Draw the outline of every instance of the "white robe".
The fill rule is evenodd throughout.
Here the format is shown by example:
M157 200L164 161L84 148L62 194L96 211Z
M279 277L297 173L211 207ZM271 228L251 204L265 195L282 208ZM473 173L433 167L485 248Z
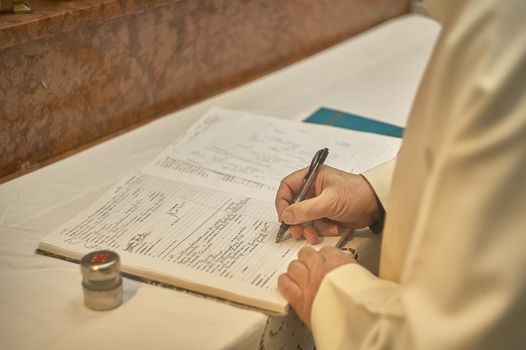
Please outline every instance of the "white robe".
M383 235L379 277L374 276L358 264L345 265L329 273L323 281L314 302L311 317L314 337L318 349L396 348L401 349L471 349L526 348L526 0L464 0L429 1L430 11L443 23L443 29L415 100L396 167L389 163L365 174L384 203L387 213Z

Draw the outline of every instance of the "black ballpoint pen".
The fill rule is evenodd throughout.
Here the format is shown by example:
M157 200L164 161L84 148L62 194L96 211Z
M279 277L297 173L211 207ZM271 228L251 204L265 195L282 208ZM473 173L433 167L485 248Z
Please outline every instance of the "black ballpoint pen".
M316 152L312 160L308 171L304 178L304 182L299 194L295 199L292 204L302 201L307 193L314 182L323 164L327 157L329 152L328 148L324 148ZM276 237L276 243L280 242L290 225L283 222L280 227Z

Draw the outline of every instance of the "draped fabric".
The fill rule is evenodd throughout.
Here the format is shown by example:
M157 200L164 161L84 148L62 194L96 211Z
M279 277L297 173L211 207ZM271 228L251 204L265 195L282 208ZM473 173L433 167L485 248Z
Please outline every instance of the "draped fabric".
M443 28L413 105L401 150L395 166L387 165L364 174L376 190L387 211L381 251L379 278L357 264L341 266L325 277L314 302L311 320L318 349L446 349L525 348L524 319L526 312L526 153L526 3L522 0L430 1L428 7L441 22Z

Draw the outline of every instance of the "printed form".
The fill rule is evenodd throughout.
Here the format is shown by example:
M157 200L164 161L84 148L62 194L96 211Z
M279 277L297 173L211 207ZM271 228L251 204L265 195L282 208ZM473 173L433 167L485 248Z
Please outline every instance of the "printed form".
M154 175L219 188L236 193L249 193L258 198L273 201L281 179L292 172L309 166L313 156L318 150L325 147L329 148L329 155L325 164L354 173L361 173L394 158L400 148L401 140L397 138L342 129L334 127L261 116L218 108L214 108L206 114L175 144L170 146L145 168L144 172Z
M376 138L333 128L252 115L214 108L195 124L183 137L160 154L139 174L132 174L121 181L92 205L58 230L44 238L40 245L41 249L67 256L77 258L93 250L112 249L122 256L123 271L177 286L266 309L282 312L286 309L286 302L277 291L277 280L307 241L290 239L274 243L279 226L274 206L274 198L279 180L292 171L308 166L315 151L327 146L330 150L327 164L360 172L395 157L400 140L384 137ZM317 248L336 243L337 237L325 239Z
M296 256L298 251L306 242L289 239L276 244L274 241L278 226L274 205L269 202L143 174L136 174L125 178L85 211L41 242L42 246L60 246L67 250L76 252L77 257L94 250L111 249L121 255L124 272L134 273L133 266L140 266L140 270L157 271L149 278L221 297L228 298L225 288L231 292L237 294L236 298L253 299L252 304L264 301L283 305L287 305L276 290L278 276L285 271L288 265ZM157 274L176 276L178 278L163 280ZM327 239L320 247L327 244L335 245L335 238ZM266 308L264 303L258 307Z

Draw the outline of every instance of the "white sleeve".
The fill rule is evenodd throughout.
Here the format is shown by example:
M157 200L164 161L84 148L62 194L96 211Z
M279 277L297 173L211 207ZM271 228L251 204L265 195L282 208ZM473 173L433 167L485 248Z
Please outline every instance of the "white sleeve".
M311 315L312 328L317 348L322 349L352 349L365 348L370 342L365 338L389 337L397 333L403 324L403 315L398 296L401 288L395 283L377 278L365 268L357 264L349 264L338 268L327 275L324 279L315 299ZM376 339L375 343L385 343L385 340ZM382 327L383 322L388 323Z
M374 190L378 198L382 204L384 208L386 208L389 192L394 171L396 163L396 158L391 160L365 172L361 175L365 177L370 184Z
M526 301L526 92L524 83L526 79L526 24L522 15L526 10L526 2L519 0L500 2L495 0L482 2L472 1L447 2L448 6L458 6L459 11L469 8L468 12L450 17L464 19L455 29L452 36L444 37L438 52L444 66L438 67L450 85L444 85L434 79L424 93L432 95L441 94L441 102L452 102L438 115L430 115L430 120L442 120L443 128L432 167L419 200L402 272L397 282L375 277L359 264L343 265L325 276L315 298L311 315L312 329L318 349L499 349L526 349L525 323ZM375 188L385 186L384 180L378 181L374 175L367 177ZM388 225L384 235L397 239L396 227L392 227ZM393 197L390 205L404 205L402 197L396 204ZM397 169L407 174L412 169Z

